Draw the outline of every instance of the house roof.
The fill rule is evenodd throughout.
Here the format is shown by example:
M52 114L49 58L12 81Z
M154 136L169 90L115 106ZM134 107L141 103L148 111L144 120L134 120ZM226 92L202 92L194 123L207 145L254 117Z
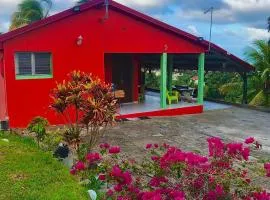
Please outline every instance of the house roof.
M206 52L208 48L209 42L184 31L153 18L135 10L113 1L114 0L109 0L109 5L111 9L115 9L125 14L136 18L144 22L152 25L174 34L180 37L184 38L204 47ZM3 49L3 42L11 39L28 32L42 27L71 16L78 14L72 10L74 9L72 8L38 21L26 26L17 29L4 34L0 35L0 50ZM243 67L243 71L250 71L255 70L253 66L239 58L231 54L222 48L212 43L211 44L211 51L217 53L226 57L235 62ZM94 7L104 5L104 0L92 0L80 6L80 12L88 10Z

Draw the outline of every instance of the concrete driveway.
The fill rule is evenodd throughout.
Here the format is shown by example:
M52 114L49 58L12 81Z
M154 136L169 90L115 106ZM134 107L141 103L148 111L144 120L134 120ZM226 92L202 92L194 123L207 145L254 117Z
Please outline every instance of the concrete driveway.
M242 141L249 136L253 136L263 144L263 150L255 154L261 157L262 156L270 159L270 113L266 113L258 111L230 106L226 108L214 110L206 111L203 114L172 117L153 118L151 119L121 122L112 128L109 128L102 140L114 144L121 145L124 151L137 157L141 157L142 153L142 150L146 143L161 143L165 142L171 144L176 145L184 150L197 150L205 154L207 153L207 146L206 139L210 136L218 136L227 141Z

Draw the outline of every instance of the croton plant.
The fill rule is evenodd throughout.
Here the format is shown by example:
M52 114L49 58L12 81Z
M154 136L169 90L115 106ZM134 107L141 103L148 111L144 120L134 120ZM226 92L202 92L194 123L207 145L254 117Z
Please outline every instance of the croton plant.
M70 147L78 148L81 141L81 134L84 129L88 140L88 146L89 150L95 146L101 134L101 130L109 124L113 123L117 108L117 101L114 96L111 84L107 84L91 74L78 71L74 71L69 73L66 80L61 83L57 83L57 87L52 90L51 97L52 101L51 108L61 115L68 127L64 135L67 142L69 143Z

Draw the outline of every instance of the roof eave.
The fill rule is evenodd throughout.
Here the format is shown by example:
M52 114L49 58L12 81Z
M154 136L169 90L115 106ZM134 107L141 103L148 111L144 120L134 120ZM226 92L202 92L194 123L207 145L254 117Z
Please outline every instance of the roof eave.
M47 25L54 22L76 14L73 10L73 8L71 8L69 9L64 11L46 18L35 22L31 24L25 26L6 33L0 35L0 43L6 40L8 40L18 36L25 33L33 30ZM105 0L95 0L97 1L92 1L88 3L84 4L80 6L80 12L81 12L88 9L98 5L105 2L103 1Z

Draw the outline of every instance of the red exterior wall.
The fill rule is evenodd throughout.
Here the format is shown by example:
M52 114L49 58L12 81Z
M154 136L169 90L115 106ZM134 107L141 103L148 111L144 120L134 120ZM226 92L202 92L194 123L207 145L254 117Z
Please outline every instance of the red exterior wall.
M4 71L3 54L4 53L0 51L0 121L5 120L6 114L6 100L5 102L6 97L5 84L4 75L5 77Z
M9 115L11 127L25 127L34 116L42 116L47 117L52 124L58 124L62 122L60 117L56 116L55 113L48 108L50 100L49 94L51 89L55 86L56 81L61 81L66 78L66 74L75 69L87 72L91 72L103 79L110 73L105 74L104 59L104 53L161 53L167 50L168 53L197 53L204 52L203 48L173 34L164 31L114 10L110 10L108 21L102 22L101 19L104 15L104 9L92 8L93 9L72 16L53 23L4 42L5 56L4 54L7 85L7 94ZM15 75L14 54L21 51L45 52L51 52L53 57L53 79L22 80L15 80ZM84 37L82 46L76 46L76 40L81 35Z

